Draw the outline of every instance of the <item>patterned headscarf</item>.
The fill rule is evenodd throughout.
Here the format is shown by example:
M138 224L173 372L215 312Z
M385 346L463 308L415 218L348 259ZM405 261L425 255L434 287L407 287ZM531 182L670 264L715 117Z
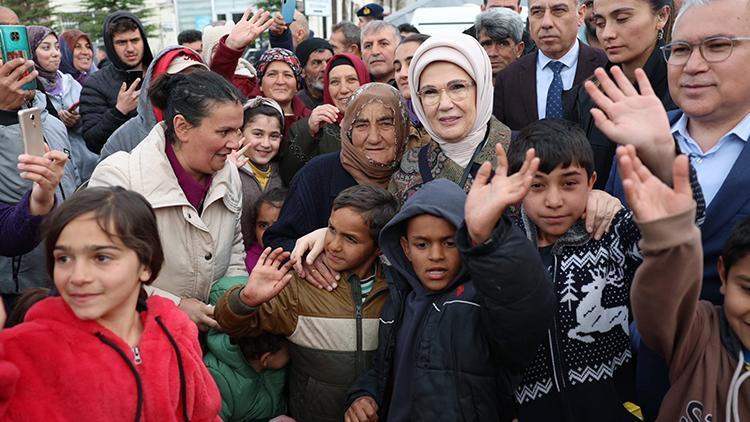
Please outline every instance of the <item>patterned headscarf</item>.
M293 52L289 50L281 48L270 48L261 55L256 65L258 73L258 80L262 81L264 75L269 64L277 61L281 61L289 65L297 81L298 89L301 89L301 71L302 69L299 60Z
M398 166L405 150L409 132L409 114L405 107L401 93L395 88L389 85L381 83L369 83L358 88L350 98L341 127L341 163L348 173L356 180L358 184L369 185L385 188L388 184L392 175ZM388 163L380 163L371 159L362 151L354 146L351 135L354 120L358 117L365 107L373 102L377 102L393 112L396 135L396 153L394 159Z
M82 85L85 83L86 77L98 70L94 62L94 57L93 44L89 36L85 33L76 29L64 31L60 36L61 63L60 68L61 73L69 74ZM73 63L73 57L76 43L83 37L92 47L92 61L91 66L88 71L81 71L76 68Z
M29 45L31 50L32 58L35 64L35 67L39 74L39 78L46 92L52 92L57 86L57 70L54 72L41 67L37 58L36 50L45 38L50 35L53 35L58 38L57 34L50 28L42 26L28 26L27 29L29 40Z
M281 127L281 131L283 134L285 129L284 126L285 120L283 111L281 106L274 100L272 98L260 96L254 97L256 98L248 99L243 106L243 109L246 110L256 108L262 106L266 106L270 107L276 111L280 117Z

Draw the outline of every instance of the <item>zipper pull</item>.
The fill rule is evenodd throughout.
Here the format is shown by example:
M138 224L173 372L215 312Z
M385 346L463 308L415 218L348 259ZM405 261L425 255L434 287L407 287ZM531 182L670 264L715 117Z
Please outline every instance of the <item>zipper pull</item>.
M137 345L131 348L134 356L134 362L137 366L138 365L142 363L142 358L138 347Z

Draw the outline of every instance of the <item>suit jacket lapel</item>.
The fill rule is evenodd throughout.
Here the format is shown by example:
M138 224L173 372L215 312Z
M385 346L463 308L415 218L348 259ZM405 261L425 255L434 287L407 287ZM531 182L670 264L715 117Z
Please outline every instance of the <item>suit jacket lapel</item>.
M591 48L580 42L580 46L578 56L578 61L573 86L583 83L584 80L592 75L596 67L596 57Z
M750 185L750 170L747 169L747 164L750 159L750 146L747 141L727 177L709 206L706 210L706 219L702 229L704 238L714 234L718 230L728 223L738 212L741 207L750 200L750 198L745 193Z
M519 88L522 93L531 93L534 95L521 95L522 100L525 111L525 115L533 118L529 121L535 121L539 119L537 107L536 73L536 66L538 58L538 51L533 54L533 60L525 60L522 64L519 74Z

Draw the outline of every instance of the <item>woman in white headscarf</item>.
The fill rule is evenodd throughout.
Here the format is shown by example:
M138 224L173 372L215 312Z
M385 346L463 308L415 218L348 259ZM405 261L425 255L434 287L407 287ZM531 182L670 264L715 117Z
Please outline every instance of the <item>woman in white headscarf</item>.
M468 192L471 186L474 175L483 162L488 161L496 165L495 145L501 144L506 151L511 138L511 129L492 116L493 95L492 72L489 58L477 40L470 36L462 34L447 36L433 36L423 43L414 54L409 69L410 90L414 111L432 138L431 142L418 150L409 150L402 158L399 169L392 176L389 189L402 204L425 183L437 178L449 179ZM589 197L586 209L586 228L597 240L607 231L614 215L622 206L618 200L601 191L593 190Z
M474 174L484 161L495 162L495 145L499 143L507 149L511 133L510 129L492 116L493 89L491 63L483 48L473 37L462 34L448 36L433 36L422 44L414 54L409 69L409 77L412 102L415 113L432 139L430 143L420 149L408 151L402 159L399 170L393 175L389 188L402 203L423 184L435 178L447 178L468 191Z

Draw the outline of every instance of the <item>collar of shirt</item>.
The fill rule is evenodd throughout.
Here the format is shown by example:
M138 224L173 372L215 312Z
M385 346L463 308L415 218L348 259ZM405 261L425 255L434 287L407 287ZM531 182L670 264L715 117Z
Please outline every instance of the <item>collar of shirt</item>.
M203 182L199 182L192 177L183 167L177 158L170 141L167 138L165 151L179 185L189 203L198 211L210 187L212 181L212 177L207 177Z
M735 139L744 142L750 141L750 112L736 125L728 132L719 139L715 146L708 151L704 152L694 139L690 135L687 128L688 118L683 112L681 116L678 120L672 127L672 135L676 137L678 141L684 148L684 152L699 156L706 156L711 154L720 148L722 144L731 139Z
M559 59L554 59L547 57L540 49L538 56L538 64L541 69L545 69L548 63L552 61L558 61L562 62L566 67L562 70L568 69L572 69L577 63L580 47L579 42L576 38L572 47L564 56Z

